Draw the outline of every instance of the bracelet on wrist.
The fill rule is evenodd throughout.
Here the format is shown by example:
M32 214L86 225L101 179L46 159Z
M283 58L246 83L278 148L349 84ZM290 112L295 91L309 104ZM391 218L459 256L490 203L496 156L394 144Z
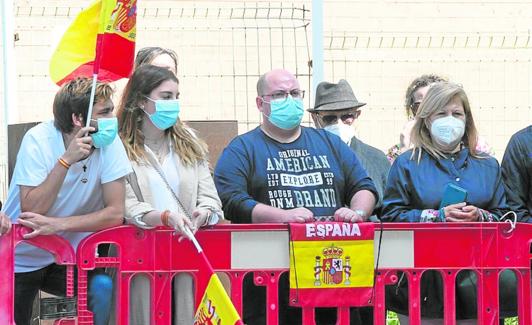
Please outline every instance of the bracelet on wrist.
M58 160L59 164L63 166L64 168L68 169L72 166L67 162L66 161L66 160L62 158L59 158Z
M439 221L442 222L446 222L446 219L445 212L444 208L440 208L442 209L439 209L438 213L439 217Z
M162 225L169 227L170 227L169 221L170 213L171 213L170 210L166 210L162 212L160 217Z

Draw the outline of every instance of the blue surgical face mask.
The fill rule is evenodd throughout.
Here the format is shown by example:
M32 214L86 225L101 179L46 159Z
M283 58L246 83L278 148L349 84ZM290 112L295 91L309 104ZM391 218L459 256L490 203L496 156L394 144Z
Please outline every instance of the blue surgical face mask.
M286 99L282 99L274 100L270 102L270 114L271 115L267 116L270 122L277 127L286 130L290 130L295 128L300 125L304 112L303 104L303 100L299 98L295 99L289 95Z
M96 148L102 148L112 143L117 135L118 127L117 117L110 118L97 118L97 125L98 127L96 132L91 134L93 142L93 146Z
M165 130L173 126L176 122L179 116L180 108L179 100L154 100L148 97L145 97L155 103L155 111L152 115L145 112L148 116L153 124L160 130Z

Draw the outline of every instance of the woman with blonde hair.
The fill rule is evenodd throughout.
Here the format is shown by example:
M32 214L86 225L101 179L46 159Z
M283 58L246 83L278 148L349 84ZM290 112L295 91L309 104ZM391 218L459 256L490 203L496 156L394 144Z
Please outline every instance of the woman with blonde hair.
M413 148L399 156L390 170L384 195L382 220L386 222L471 222L498 221L508 209L499 165L495 158L477 150L477 131L467 96L463 88L457 84L446 82L432 84L419 108L411 135ZM436 276L431 271L424 274L421 286L422 315L424 324L440 324L443 314L441 278ZM475 293L475 285L471 284L466 290L457 285L457 303L456 314L460 324L476 324L477 308ZM406 285L404 281L399 281L397 287L387 291L387 307L399 313L401 324L408 324L406 315L408 311ZM515 314L515 274L503 273L508 285L501 289L501 295L506 303L501 305L500 313L501 317L508 317ZM446 188L452 188L464 196L459 202L447 202ZM471 283L469 272L461 272L457 278L457 284ZM437 322L431 322L431 318Z
M125 88L117 115L119 122L119 133L134 171L126 182L126 221L141 228L150 229L162 225L170 227L183 234L186 226L194 230L207 225L217 223L218 219L223 217L220 200L217 194L208 166L206 144L190 129L184 126L179 118L180 108L179 101L178 80L174 73L167 69L151 65L144 65L136 69ZM192 324L194 311L193 288L192 278L187 274L178 274L174 279L174 303L175 313L174 324ZM133 324L148 324L152 314L149 310L149 281L144 277L135 277L131 285L131 305L136 307L129 320Z

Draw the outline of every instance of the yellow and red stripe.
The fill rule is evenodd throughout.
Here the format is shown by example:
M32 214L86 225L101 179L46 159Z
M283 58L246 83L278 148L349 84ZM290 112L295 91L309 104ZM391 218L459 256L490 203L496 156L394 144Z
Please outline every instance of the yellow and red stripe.
M114 81L122 78L129 77L133 67L135 47L136 29L136 0L97 0L79 14L63 36L50 61L50 77L56 84L60 85L71 79L81 76L90 77L94 74L98 74L98 79L104 81Z

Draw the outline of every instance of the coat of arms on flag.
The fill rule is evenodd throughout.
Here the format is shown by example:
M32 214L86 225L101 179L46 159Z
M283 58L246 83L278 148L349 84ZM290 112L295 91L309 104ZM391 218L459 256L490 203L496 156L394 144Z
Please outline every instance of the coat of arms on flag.
M347 223L321 222L320 223L298 224L290 224L290 302L292 306L311 307L333 307L364 306L371 305L371 298L373 290L374 270L374 241L374 227L372 223L351 224Z
M344 278L344 271L345 273L345 284L349 284L350 268L349 262L350 258L349 256L343 256L343 249L333 245L326 247L322 250L322 257L316 255L316 266L315 268L318 275L315 284L316 286L320 286L322 282L328 285L341 284Z

